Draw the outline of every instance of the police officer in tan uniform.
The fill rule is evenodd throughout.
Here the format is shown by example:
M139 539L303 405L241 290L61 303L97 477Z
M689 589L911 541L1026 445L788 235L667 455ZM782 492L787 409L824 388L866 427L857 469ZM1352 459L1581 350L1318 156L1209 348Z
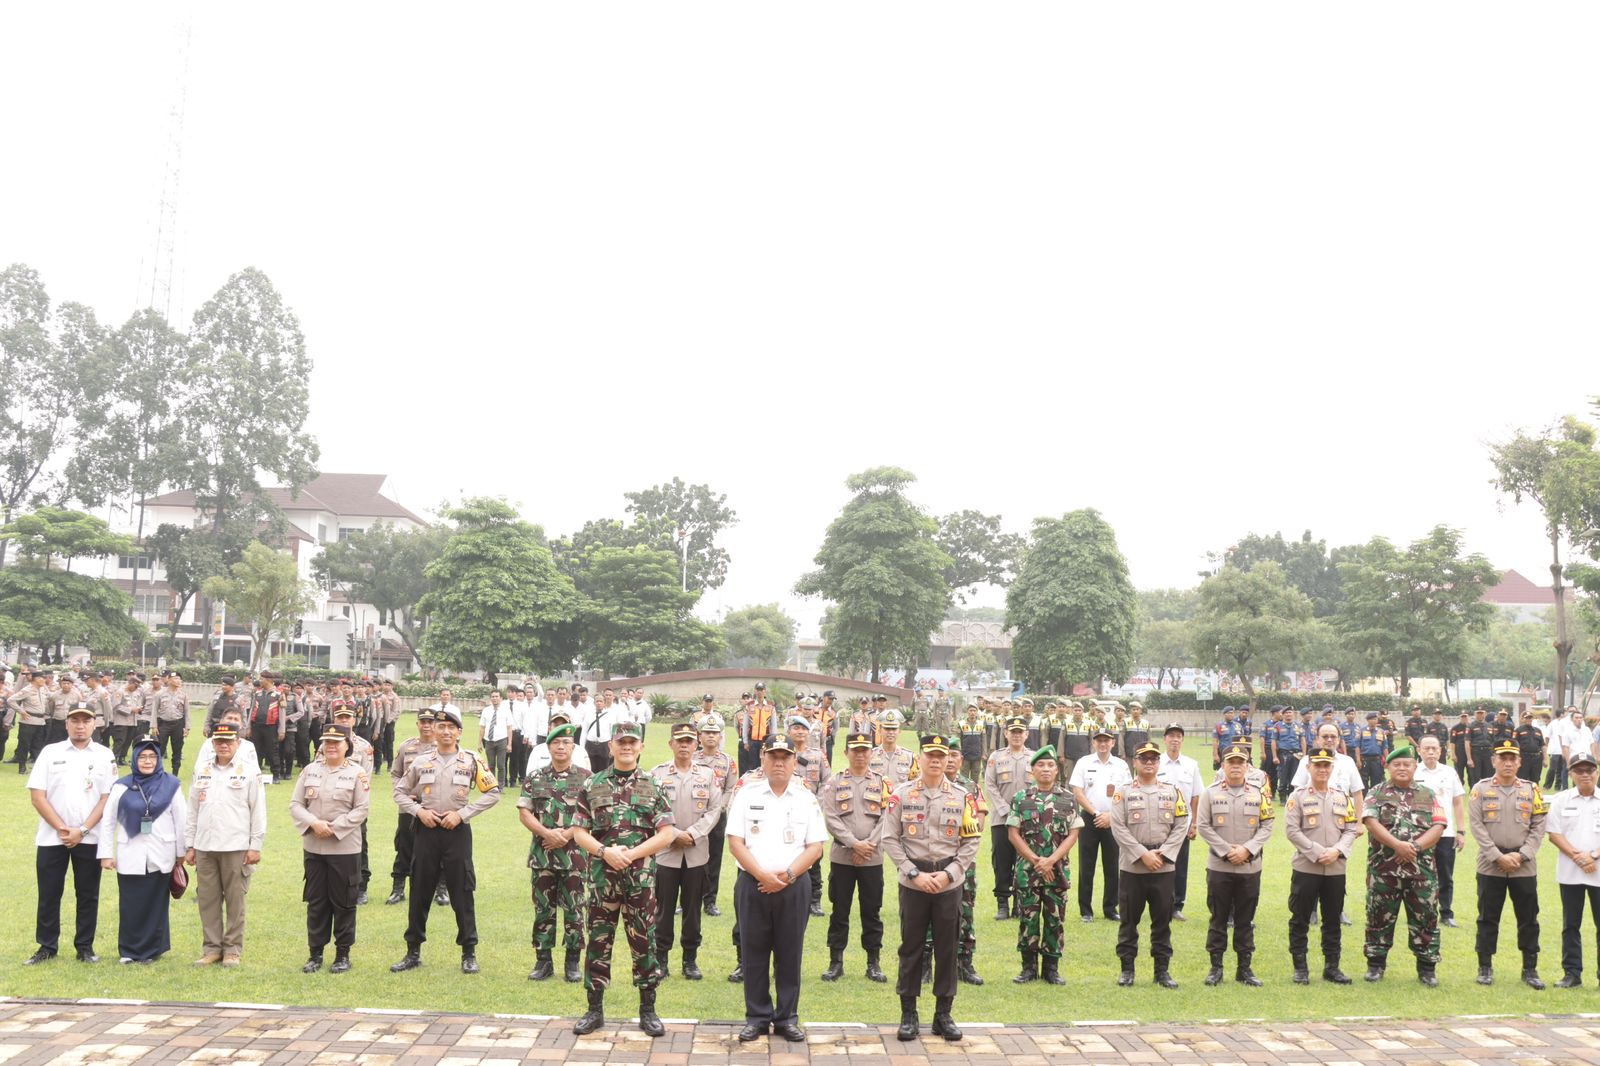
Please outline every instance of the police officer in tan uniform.
M1545 986L1537 971L1539 940L1537 876L1537 852L1542 842L1548 806L1537 784L1517 777L1522 758L1514 739L1502 741L1493 751L1493 773L1474 785L1468 797L1468 822L1477 846L1478 913L1476 947L1479 963L1478 984L1487 985L1493 982L1492 962L1497 949L1500 920L1507 894L1511 897L1517 924L1517 942L1522 955L1522 982L1539 991Z
M1289 897L1289 944L1294 969L1293 982L1308 985L1308 933L1313 914L1320 906L1322 921L1323 980L1336 984L1352 983L1339 967L1341 952L1341 923L1335 918L1343 909L1346 890L1346 865L1352 845L1361 832L1360 815L1353 796L1330 785L1336 752L1327 747L1314 749L1309 757L1310 783L1292 793L1284 808L1285 837L1294 849Z
M674 909L682 904L683 977L698 981L703 976L696 962L701 939L702 898L705 890L710 832L721 816L724 793L710 769L693 761L698 742L697 727L687 722L673 725L669 741L675 759L655 766L651 772L672 811L673 844L656 854L655 891L658 907L655 931L657 957L662 976L670 975L670 955L674 932Z
M385 905L394 905L405 901L414 844L416 820L415 816L399 813L394 838L395 858L391 873L393 885L391 895L385 899ZM391 767L391 779L403 778L417 757L433 748L432 731L435 713L429 708L422 708L417 714L418 735L404 741L395 752Z
M356 933L356 895L359 876L360 828L370 812L370 778L364 770L349 759L352 735L348 728L329 726L321 737L320 758L302 770L291 797L290 815L304 842L304 899L306 903L309 957L301 972L311 974L322 968L324 948L332 935L337 956L330 972L343 973L351 969L350 952Z
M1112 796L1110 829L1116 843L1121 876L1118 885L1119 932L1116 949L1121 965L1118 986L1131 987L1134 982L1134 965L1138 950L1139 924L1148 905L1151 917L1151 952L1155 967L1154 982L1167 989L1179 988L1169 971L1172 953L1170 929L1174 906L1176 858L1188 834L1190 814L1181 791L1176 786L1158 780L1161 748L1151 742L1134 753L1136 780L1123 786Z
M990 831L991 861L997 907L996 920L1008 920L1011 916L1009 907L1013 888L1016 853L1010 839L1006 821L1010 813L1010 801L1030 783L1030 764L1033 753L1026 745L1029 729L1028 719L1015 715L1006 722L1007 746L992 753L987 760L983 774L983 791L993 815Z
M48 675L36 672L29 676L27 684L7 699L8 712L14 715L18 731L16 758L19 774L27 775L29 762L36 759L45 746L49 713L47 689Z
M903 1013L897 1037L904 1042L918 1038L920 1031L917 1006L926 949L927 927L932 923L935 960L934 988L936 1007L931 1032L953 1043L963 1037L951 1014L958 987L956 963L962 885L979 849L981 827L969 812L966 789L943 776L950 741L944 735L934 734L922 739L921 776L894 789L881 836L882 847L898 874L901 933L897 987Z
M1204 789L1196 799L1197 833L1208 847L1207 872L1208 903L1211 913L1205 947L1212 963L1204 984L1214 986L1222 981L1228 926L1232 927L1237 966L1235 980L1255 988L1261 985L1251 966L1254 949L1254 916L1259 902L1263 850L1271 835L1274 812L1270 792L1245 780L1251 751L1244 743L1234 743L1223 752L1224 781Z
M699 736L699 750L694 757L697 764L704 766L710 771L722 795L721 815L708 836L708 857L703 908L705 916L714 917L722 915L717 902L724 851L727 815L738 776L736 762L733 756L721 750L724 728L721 716L713 709L696 715L696 725Z
M819 794L819 801L831 838L828 899L832 907L827 936L831 962L821 978L832 983L843 975L843 955L848 942L851 906L855 896L859 895L861 914L861 945L867 956L866 977L875 982L887 982L879 962L884 931L881 916L884 881L881 844L884 815L890 790L887 780L868 766L872 742L870 734L850 733L846 740L847 769L833 775Z
M918 762L915 752L899 745L900 733L903 720L898 710L889 709L882 712L876 725L883 741L872 752L869 759L869 767L890 780L893 786L901 785L918 774Z

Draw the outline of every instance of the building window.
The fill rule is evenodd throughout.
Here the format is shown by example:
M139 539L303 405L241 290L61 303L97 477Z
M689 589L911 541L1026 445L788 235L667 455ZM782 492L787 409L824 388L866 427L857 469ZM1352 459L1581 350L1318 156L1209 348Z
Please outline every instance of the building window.
M171 619L171 597L164 593L141 592L134 597L134 619L149 625L167 624Z
M152 557L145 555L118 555L118 568L124 570L150 570L152 566Z
M328 526L324 523L318 523L317 530L317 540L320 545L325 545L329 543L328 536Z
M338 531L338 538L341 542L346 541L355 535L365 531L356 527L340 527Z

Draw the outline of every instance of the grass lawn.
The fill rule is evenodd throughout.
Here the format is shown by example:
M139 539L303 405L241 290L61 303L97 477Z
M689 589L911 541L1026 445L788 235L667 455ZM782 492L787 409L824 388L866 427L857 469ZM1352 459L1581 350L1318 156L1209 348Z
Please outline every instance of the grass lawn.
M243 966L235 971L190 966L201 946L194 891L173 906L173 952L151 966L119 966L116 957L116 880L109 873L102 882L97 966L71 962L71 886L63 910L63 957L48 965L10 968L2 991L11 996L256 1002L576 1016L584 1007L583 986L561 982L559 946L556 978L536 985L525 978L532 965L530 875L525 863L530 837L516 818L514 790L474 823L481 975L460 976L452 913L434 911L422 970L395 976L387 968L403 954L406 905L385 906L396 816L386 773L375 781L370 839L373 902L360 909L352 973L301 975L306 952L300 847L287 813L289 785L268 789L271 812L263 863L253 878ZM1313 985L1292 986L1287 945L1288 846L1280 834L1268 851L1254 967L1267 986L1250 990L1230 980L1206 989L1204 861L1197 853L1190 865L1189 921L1174 926L1176 992L1153 986L1146 934L1134 989L1116 988L1115 924L1101 920L1083 925L1069 902L1063 987L1011 984L1018 967L1015 922L995 922L987 833L979 860L978 967L985 986L961 986L956 1015L962 1021L1044 1022L1095 1019L1198 1021L1217 1019L1305 1020L1367 1015L1413 1018L1514 1012L1564 1013L1595 1009L1595 989L1532 991L1521 984L1510 903L1503 919L1495 987L1475 985L1473 846L1457 858L1457 929L1445 929L1439 989L1418 986L1401 927L1386 981L1375 986L1361 982L1365 847L1358 841L1351 865L1348 910L1357 925L1344 929L1344 970L1358 979L1342 989L1319 981L1318 930L1311 930ZM803 1022L893 1022L899 1015L893 988L898 921L892 878L885 903L887 986L865 981L863 956L853 936L844 980L829 985L817 978L827 964L826 919L813 919L808 929L801 1009ZM663 1017L733 1020L743 1018L742 988L723 979L732 967L732 857L725 855L721 918L705 918L700 963L707 980L692 984L676 974L662 984L658 1006ZM0 828L9 863L0 869L0 894L11 899L15 938L9 947L16 964L31 953L35 899L32 839L37 823L20 776L8 764L0 774L0 803L11 815ZM1548 983L1559 977L1560 908L1554 878L1554 848L1541 849L1542 973ZM638 1005L631 988L613 987L608 1006L615 1017L630 1016ZM666 728L650 728L646 766L667 759ZM625 945L620 935L614 969L626 972ZM1189 753L1210 766L1201 744L1191 741ZM1595 949L1590 929L1584 954L1592 963Z

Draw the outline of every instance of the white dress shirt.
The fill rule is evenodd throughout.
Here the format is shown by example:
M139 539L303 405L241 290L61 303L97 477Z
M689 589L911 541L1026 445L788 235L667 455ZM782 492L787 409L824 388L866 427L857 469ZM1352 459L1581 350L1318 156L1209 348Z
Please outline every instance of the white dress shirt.
M1171 784L1178 788L1187 803L1191 805L1202 787L1202 778L1198 763L1193 758L1180 754L1175 760L1164 753L1156 776L1160 781Z
M528 701L528 708L525 718L525 733L532 737L541 737L547 735L550 730L549 721L554 705L541 698Z
M1329 781L1329 787L1353 796L1364 791L1365 784L1358 766L1353 758L1343 753L1335 752L1333 769ZM1291 781L1292 788L1301 788L1310 786L1309 759L1302 758Z
M258 753L252 741L242 738L238 740L233 762L259 776L260 770ZM215 750L211 738L207 737L200 746L191 777L191 791L195 779L215 764ZM320 737L312 746L313 751L320 746Z
M80 750L68 739L43 746L29 775L27 789L42 791L67 828L76 828L84 824L101 798L111 791L117 775L114 755L108 747L89 741ZM64 846L57 831L49 826L41 815L36 833L36 846ZM82 843L92 845L99 840L100 824L85 832Z
M535 746L530 753L526 767L525 776L529 776L552 763L548 743L542 743ZM581 743L576 743L573 749L571 762L573 766L588 770L592 768L587 752Z
M1126 761L1110 755L1102 762L1097 753L1076 761L1069 783L1069 787L1082 790L1096 813L1110 812L1112 805L1112 796L1117 789L1132 782L1133 778Z
M166 811L154 821L151 831L129 839L117 816L118 805L128 786L117 784L111 788L103 820L108 832L101 834L97 846L97 858L115 858L118 873L136 876L154 872L170 873L175 863L186 853L185 834L187 819L187 806L181 787L176 792Z
M1559 794L1552 800L1545 824L1547 833L1559 833L1577 850L1586 851L1593 855L1600 853L1600 790L1588 797L1582 796L1575 787ZM1561 884L1575 884L1600 886L1600 864L1592 873L1584 873L1575 862L1564 854L1559 854L1557 861L1557 882Z
M1414 782L1428 787L1445 810L1447 821L1443 837L1453 839L1456 835L1454 798L1465 796L1465 790L1460 778L1458 770L1442 762L1437 763L1433 769L1429 769L1420 760L1414 774Z
M794 863L809 845L824 843L828 839L826 826L816 796L796 779L792 777L781 796L774 793L768 780L763 778L745 783L734 794L727 821L725 835L742 838L757 865L766 870L780 871Z
M497 704L490 702L483 705L479 712L480 729L485 743L505 741L509 737L511 707L509 703L503 700Z

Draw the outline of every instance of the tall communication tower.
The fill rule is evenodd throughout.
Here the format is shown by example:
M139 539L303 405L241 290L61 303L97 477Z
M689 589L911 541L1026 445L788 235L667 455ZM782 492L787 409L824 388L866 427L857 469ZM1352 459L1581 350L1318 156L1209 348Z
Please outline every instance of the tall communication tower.
M141 278L141 296L146 307L159 311L171 321L178 224L178 209L181 177L192 15L186 11L177 29L177 57L174 101L167 118L163 175L156 221L154 248L147 291Z

